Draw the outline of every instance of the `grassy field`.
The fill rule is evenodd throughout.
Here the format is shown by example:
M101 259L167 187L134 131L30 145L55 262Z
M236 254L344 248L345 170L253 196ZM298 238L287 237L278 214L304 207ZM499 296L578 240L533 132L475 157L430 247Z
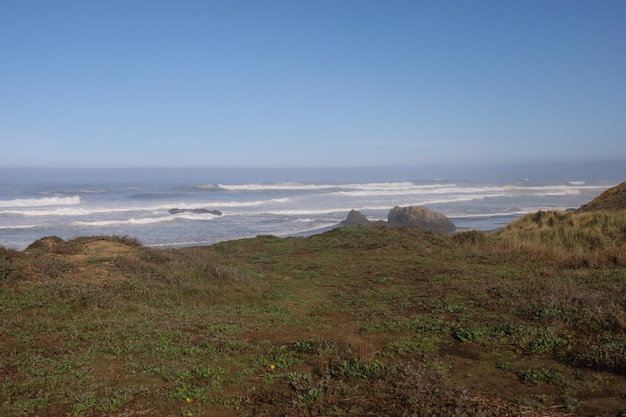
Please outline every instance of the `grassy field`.
M411 228L348 227L309 237L285 238L262 236L204 247L161 250L150 249L129 237L89 237L68 241L45 237L21 252L0 248L0 416L306 416L323 415L452 416L575 415L626 416L626 213L537 212L496 233L467 232L448 237Z

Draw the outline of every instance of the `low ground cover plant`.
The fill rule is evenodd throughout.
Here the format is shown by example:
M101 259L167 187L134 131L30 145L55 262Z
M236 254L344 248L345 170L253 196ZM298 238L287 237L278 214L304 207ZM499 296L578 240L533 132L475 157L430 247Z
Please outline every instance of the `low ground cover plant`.
M78 416L211 415L231 416L374 415L487 415L625 415L626 409L626 216L622 213L538 212L527 216L496 233L465 232L448 237L414 228L348 227L309 237L279 238L268 236L225 242L213 246L154 250L126 236L83 237L68 241L53 237L38 240L21 253L0 247L0 416Z

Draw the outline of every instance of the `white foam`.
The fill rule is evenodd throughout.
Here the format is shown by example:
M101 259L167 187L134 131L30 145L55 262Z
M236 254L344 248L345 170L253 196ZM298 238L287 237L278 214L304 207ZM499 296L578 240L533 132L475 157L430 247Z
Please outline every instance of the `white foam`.
M541 195L553 195L558 192L571 194L579 192L583 189L603 189L607 186L586 186L583 181L571 181L567 184L536 186L511 184L499 186L466 186L454 184L443 184L439 182L434 184L418 184L406 182L351 183L345 184L312 184L297 182L293 182L262 184L245 184L235 185L222 184L218 187L233 191L260 191L275 190L298 191L328 190L332 193L355 197L362 197L382 195L451 194L497 193L508 192L514 192L518 193L531 192Z
M7 214L29 216L65 216L69 217L78 216L85 216L95 214L128 212L133 211L137 211L137 209L131 208L113 208L97 207L89 208L85 207L71 208L66 207L62 208L41 209L35 210L5 210L0 213Z
M216 240L199 240L195 241L186 241L176 242L160 243L146 244L146 246L151 247L174 247L191 246L195 246L205 244L212 244L216 242Z
M472 188L474 189L465 188L431 189L417 188L411 189L382 189L378 190L374 189L351 191L338 191L333 194L351 197L365 197L388 196L397 196L422 195L445 194L472 194L480 192L501 192L502 190L490 188Z
M516 210L503 212L485 213L469 213L463 214L449 213L445 215L451 220L458 219L484 218L501 217L520 216L535 212L538 210L527 209L523 210L519 209L521 210Z
M79 196L72 196L70 197L48 197L32 199L24 199L4 200L0 200L0 207L8 207L12 208L19 207L44 207L48 206L71 205L76 205L81 203L81 200Z
M161 216L163 217L141 218L134 218L119 220L88 221L78 221L72 222L72 225L78 226L97 227L107 226L128 225L141 225L150 224L171 221L177 219L173 216Z
M504 217L517 216L521 216L526 215L531 213L535 213L541 210L546 211L563 211L568 209L568 207L556 207L539 206L535 207L517 208L507 211L487 213L458 213L450 212L444 213L449 219L477 218Z
M498 196L508 196L513 197L517 195L549 196L572 195L580 194L581 190L586 189L602 189L606 186L559 185L539 186L524 186L511 184L502 186L458 186L454 184L444 184L440 185L435 184L431 185L415 185L404 187L372 187L368 186L349 190L334 191L337 194L352 197L363 197L411 195L454 194L472 194Z
M4 229L8 230L15 229L15 230L20 229L30 229L40 227L42 226L35 224L31 224L29 225L14 225L0 226L0 229Z
M171 215L174 217L178 219L191 220L211 220L217 218L221 216L215 214L209 213L199 213L183 212L177 214Z
M194 187L196 188L210 190L220 190L224 189L219 185L211 184L204 184L202 185L198 185Z
M172 214L164 216L152 217L135 218L111 220L89 221L76 221L72 222L73 225L78 226L99 227L106 226L129 225L142 225L151 224L174 221L175 220L211 220L220 217L220 216L210 213L197 213L181 212L183 213Z
M415 184L411 182L384 182L381 183L350 184L344 188L353 188L357 190L368 191L390 191L413 192L436 192L437 190L441 190L441 192L447 192L443 190L453 189L457 187L455 184Z
M21 210L1 210L0 214L6 214L28 216L86 216L96 214L135 212L153 212L166 211L173 208L188 209L199 209L203 208L210 209L236 208L256 207L266 205L290 203L292 198L284 198L248 201L229 201L221 202L217 201L207 202L187 203L173 202L150 205L115 207L103 206L59 207L43 207L39 209Z
M295 191L296 190L316 190L332 188L336 188L338 185L326 184L309 184L297 182L286 182L282 183L256 184L219 184L218 187L230 191L256 191L279 190Z
M233 201L223 202L219 202L203 203L195 204L196 208L207 207L217 207L215 208L224 207L249 207L260 206L269 204L282 203L289 203L293 199L285 197L287 198L282 198L259 200L245 202Z
M87 194L99 194L106 193L107 191L103 189L93 189L95 190L89 189L80 189L79 192Z
M580 190L576 189L567 189L563 190L546 191L541 195L550 196L557 196L574 195L578 195L580 194Z
M315 215L321 215L328 214L334 212L348 212L353 208L336 208L330 209L326 208L320 209L284 209L270 210L263 213L265 214L281 216L292 216ZM257 214L263 214L262 212Z
M336 184L332 183L322 184L314 184L298 182L290 182L259 184L220 184L219 187L231 191L263 191L274 190L297 191L329 190L336 189L347 189L367 191L406 191L412 189L420 189L427 190L450 187L454 187L454 184L424 184L420 185L404 181L406 182L386 182Z
M442 204L483 200L488 198L505 197L510 196L504 192L499 194L473 194L463 195L463 194L434 196L422 195L417 198L412 198L410 195L402 194L402 199L398 199L391 201L384 199L378 201L366 200L347 200L343 199L338 201L333 205L327 201L324 207L316 206L312 204L305 205L300 204L296 207L282 207L265 210L260 210L253 212L230 212L224 215L261 215L290 216L294 217L298 216L319 215L338 213L347 213L351 210L383 210L388 211L393 205L402 206L428 206L438 204Z

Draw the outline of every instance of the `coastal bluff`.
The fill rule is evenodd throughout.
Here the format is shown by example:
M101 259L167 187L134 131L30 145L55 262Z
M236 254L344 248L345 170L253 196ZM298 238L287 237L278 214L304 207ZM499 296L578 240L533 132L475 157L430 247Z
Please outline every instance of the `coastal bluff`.
M456 230L456 226L444 215L438 212L434 212L423 206L410 206L404 207L396 206L389 211L386 222L381 220L377 221L369 221L363 214L356 210L351 210L345 220L340 223L340 227L360 225L366 224L392 227L415 226L422 228L423 230L441 233L451 233Z
M617 211L626 210L626 182L622 182L622 183L606 190L590 202L580 207L577 211L586 212L601 210Z

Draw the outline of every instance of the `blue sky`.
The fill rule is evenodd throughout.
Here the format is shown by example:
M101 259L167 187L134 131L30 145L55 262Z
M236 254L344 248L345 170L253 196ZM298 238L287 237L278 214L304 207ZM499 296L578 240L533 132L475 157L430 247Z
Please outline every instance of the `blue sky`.
M626 0L398 1L340 0L240 1L70 1L0 0L0 167L144 167L301 166L458 165L518 162L561 162L626 159Z

